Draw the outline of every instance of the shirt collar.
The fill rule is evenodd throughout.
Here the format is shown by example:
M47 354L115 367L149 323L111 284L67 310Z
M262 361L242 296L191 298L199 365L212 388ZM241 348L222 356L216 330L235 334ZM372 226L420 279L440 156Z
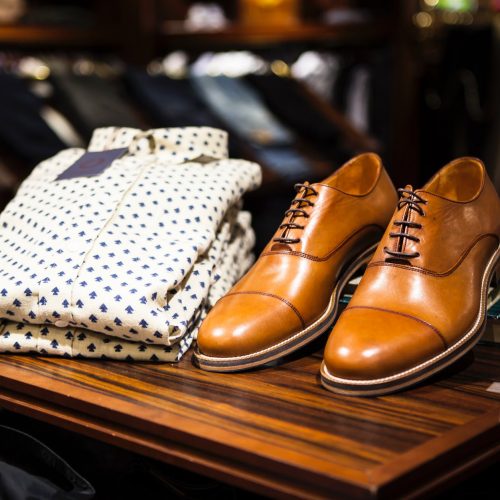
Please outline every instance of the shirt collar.
M100 151L128 147L130 154L136 156L153 154L165 159L174 163L182 163L194 160L204 161L217 160L228 158L228 139L227 132L219 129L208 127L187 127L154 129L143 131L134 128L118 127L97 128L93 134L87 151Z

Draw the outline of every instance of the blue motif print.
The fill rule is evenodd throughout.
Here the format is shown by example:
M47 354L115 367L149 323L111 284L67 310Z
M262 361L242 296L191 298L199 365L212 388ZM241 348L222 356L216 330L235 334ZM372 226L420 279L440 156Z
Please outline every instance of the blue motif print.
M0 216L0 318L0 352L32 352L69 357L93 357L103 359L177 361L189 348L207 311L251 265L254 240L249 213L241 211L241 197L247 191L258 187L261 177L260 168L255 163L228 159L225 132L209 128L160 129L144 132L133 129L109 127L95 131L89 147L89 152L128 147L128 154L116 160L98 176L56 179L85 153L82 149L68 149L38 165Z

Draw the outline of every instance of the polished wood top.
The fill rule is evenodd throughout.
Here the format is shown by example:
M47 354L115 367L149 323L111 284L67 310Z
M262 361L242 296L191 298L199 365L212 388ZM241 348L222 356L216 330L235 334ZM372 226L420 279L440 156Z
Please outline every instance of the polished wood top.
M0 357L0 405L12 410L214 477L273 496L311 498L353 497L358 498L388 497L430 490L500 456L500 394L486 391L493 381L500 381L500 346L478 346L471 354L434 381L402 393L375 398L357 398L337 396L324 390L318 382L321 352L290 358L280 365L240 374L220 374L203 372L192 366L189 356L177 365L134 364L6 355Z

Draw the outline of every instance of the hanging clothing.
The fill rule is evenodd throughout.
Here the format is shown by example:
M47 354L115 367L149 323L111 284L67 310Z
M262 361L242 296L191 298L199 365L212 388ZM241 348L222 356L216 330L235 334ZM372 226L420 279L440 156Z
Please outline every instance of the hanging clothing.
M141 124L133 108L129 105L119 80L103 78L93 74L89 75L79 75L71 73L56 73L50 78L55 90L54 98L55 102L63 113L77 129L86 141L91 137L94 130L101 127L113 126L128 127L140 127Z
M124 81L131 94L152 121L155 126L164 127L205 126L220 128L224 126L223 122L219 120L197 95L193 88L189 79L177 79L162 75L150 75L145 70L134 68L128 68L125 74ZM229 154L235 158L245 158L250 159L251 153L249 146L235 135L231 133L228 139Z
M0 72L0 107L2 114L2 119L0 123L0 146L4 147L30 169L40 162L64 149L66 145L55 133L41 116L41 112L45 105L42 99L32 92L29 88L27 82L16 76Z
M193 87L206 104L216 115L242 138L246 140L251 146L256 158L271 170L287 180L297 180L310 176L314 169L309 160L294 146L297 139L293 133L272 114L258 94L244 79L221 76L214 77L202 75L192 75Z

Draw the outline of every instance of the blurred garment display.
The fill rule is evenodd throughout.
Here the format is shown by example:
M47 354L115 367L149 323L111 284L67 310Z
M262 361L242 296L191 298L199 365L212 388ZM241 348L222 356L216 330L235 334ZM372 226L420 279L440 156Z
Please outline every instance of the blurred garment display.
M195 88L200 96L219 118L229 125L232 129L251 143L257 158L270 168L286 178L296 178L307 175L312 169L309 161L296 150L293 145L295 138L291 131L272 115L256 92L241 79L222 76L217 77L193 75L192 80Z
M331 94L331 106L347 119L349 123L361 133L366 134L376 139L379 143L380 150L388 149L391 138L390 122L386 118L391 115L394 92L389 83L389 77L393 61L393 56L388 50L373 50L366 59L360 60L349 56L339 57Z
M264 190L248 198L247 205L254 215L259 234L257 241L258 249L266 242L279 218L290 186L304 179L321 179L335 166L354 154L368 150L379 151L379 144L371 137L371 128L365 133L356 130L344 115L346 107L334 109L329 98L337 92L336 80L344 66L343 57L324 52L289 53L285 60L295 59L298 63L292 64L248 51L205 52L193 57L184 51L175 51L158 60L151 61L146 68L125 65L119 59L76 57L47 53L13 60L10 71L28 80L30 91L35 92L40 100L40 116L61 143L51 154L67 147L80 147L87 142L94 127L111 124L138 127L143 124L148 128L159 127L207 126L229 130L229 156L257 162L263 167ZM17 163L27 163L15 154L8 158L0 151L8 168L16 170ZM12 196L12 191L5 191L0 202L3 206ZM280 68L296 76L290 78L274 74ZM374 90L370 88L370 106L373 106ZM38 162L51 155L37 158ZM197 78L204 80L201 86Z
M423 98L422 155L425 175L429 176L439 165L447 162L452 157L467 155L483 157L487 148L487 142L495 114L488 111L493 104L492 98L498 93L498 81L496 87L492 72L494 31L488 26L470 28L466 26L455 26L447 31L439 64L434 63L428 67L423 79Z
M271 74L266 75L247 75L247 79L258 91L271 111L284 123L291 127L299 135L311 141L315 147L320 149L326 158L332 159L339 155L339 139L341 132L336 124L325 114L325 108L329 105L325 102L323 109L315 102L310 97L305 91L301 83L291 78L281 77Z
M195 88L205 101L225 122L230 123L233 129L241 135L258 144L289 145L294 139L290 130L274 116L270 112L258 94L241 79L223 76L193 75L193 80Z
M230 51L226 52L207 52L200 55L193 63L190 68L190 73L195 75L238 77L256 73L261 74L269 71L270 63L260 56L250 51Z
M126 99L120 87L120 82L107 78L103 78L96 75L79 75L67 72L61 74L56 72L51 78L55 91L55 100L62 111L72 122L87 141L95 129L108 126L141 127L141 123Z
M368 10L353 8L333 8L328 10L323 14L322 18L325 23L331 25L342 25L348 23L352 24L361 23L365 22L369 20L371 16L371 12Z
M351 87L347 96L346 109L346 115L350 122L359 130L364 131L368 131L370 127L369 107L370 103L370 73L366 67L361 66L355 69L351 82Z
M203 3L197 2L190 6L188 11L187 18L184 22L185 28L190 31L198 31L202 30L207 31L217 31L226 27L229 23L221 6L215 3Z
M353 79L358 63L349 58L345 58L340 61L340 65L332 93L332 99L331 101L333 106L345 113L346 112L349 93L352 92L352 85Z
M83 146L83 141L71 124L59 111L50 106L46 105L41 109L40 114L43 119L49 126L67 146Z
M25 81L12 74L0 73L0 106L2 119L0 123L0 145L21 159L28 167L32 167L44 159L54 155L67 145L63 142L46 123L40 114L44 104L42 100L31 91Z
M300 75L300 80L276 76L272 71L273 63L249 51L236 51L202 54L191 64L185 52L177 51L167 56L161 61L154 61L145 69L123 65L118 61L94 61L85 57L73 59L51 54L20 59L10 76L16 78L18 73L30 80L30 87L39 94L40 116L62 143L52 154L66 146L80 146L90 138L93 130L105 126L129 126L135 128L143 126L210 126L229 130L231 134L229 146L231 156L244 158L261 163L268 177L292 182L319 170L327 170L319 164L323 161L342 160L367 146L344 151L338 136L346 135L342 125L330 119L336 113L321 95L310 100L303 84L316 90L322 79L318 71L324 62L328 67L321 84L326 94L339 94L335 100L342 103L341 112L346 110L351 72L339 92L335 83L327 93L326 88L337 80L340 67L339 59L322 54L310 52L299 57L291 72ZM350 113L359 120L360 112ZM37 157L38 162L51 154ZM313 174L322 177L324 171ZM372 94L367 104L372 104Z
M332 54L313 51L306 51L300 55L291 67L291 75L295 78L303 82L310 88L327 101L332 102L333 95L335 84L340 68L340 58Z
M224 128L224 123L218 119L199 97L194 90L189 79L170 78L164 75L150 75L144 70L129 67L125 75L125 80L128 90L155 125L153 126L166 127L205 126L220 128ZM242 158L248 158L248 149L235 134L229 134L229 153L231 157Z
M164 75L150 75L146 71L135 68L129 68L125 75L125 80L130 93L134 96L155 122L164 126L213 126L220 124L214 116L190 86L189 80L170 78Z
M59 110L55 109L53 101L54 92L54 88L50 82L46 79L39 79L39 75L50 76L50 68L42 61L35 58L22 58L19 63L19 72L28 82L30 91L43 100L44 106L40 109L40 114L42 118L58 137L65 143L67 147L84 147L84 141L75 129L71 123Z
M195 127L159 129L143 132L137 129L112 127L95 130L87 152L76 148L65 150L39 165L22 185L14 199L0 217L0 255L2 284L0 288L0 352L34 352L67 356L106 357L120 359L178 361L189 347L206 310L245 272L252 262L253 233L248 213L238 211L244 192L258 187L261 179L260 167L254 163L228 159L226 133L212 128Z

